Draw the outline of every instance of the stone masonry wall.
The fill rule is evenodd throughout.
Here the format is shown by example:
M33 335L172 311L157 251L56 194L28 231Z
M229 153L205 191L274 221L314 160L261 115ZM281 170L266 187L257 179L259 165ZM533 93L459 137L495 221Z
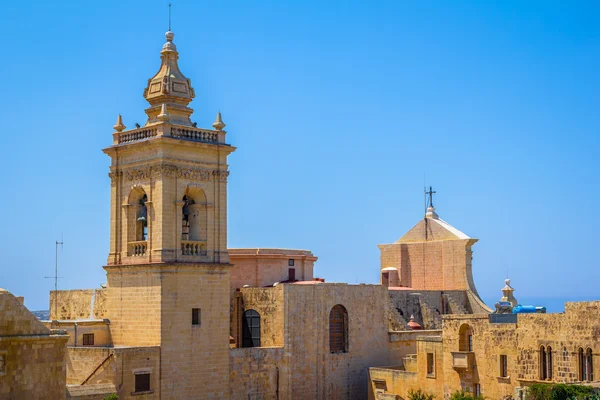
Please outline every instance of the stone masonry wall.
M231 391L230 396L231 399L250 399L273 400L284 398L279 396L289 393L289 382L284 379L288 376L287 370L288 370L287 364L283 361L285 352L283 348L264 348L240 348L230 350L230 387Z
M106 289L82 289L80 290L63 290L50 292L50 320L64 320L87 319L101 319L106 318ZM58 305L55 303L58 299Z

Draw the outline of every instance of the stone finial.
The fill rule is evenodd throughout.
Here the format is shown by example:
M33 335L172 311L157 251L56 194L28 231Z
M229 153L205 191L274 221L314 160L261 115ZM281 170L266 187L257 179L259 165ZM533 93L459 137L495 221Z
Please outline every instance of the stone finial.
M123 123L121 114L119 114L117 120L116 124L112 127L118 132L122 132L126 127Z
M223 129L226 125L222 120L221 114L222 113L218 112L215 122L211 125L218 131L222 131Z
M426 215L426 218L439 219L439 217L437 213L436 214L435 209L434 207L430 205L427 209Z
M170 116L167 111L167 108L165 103L164 102L161 106L161 110L159 115L157 117L158 120L163 121L168 121Z

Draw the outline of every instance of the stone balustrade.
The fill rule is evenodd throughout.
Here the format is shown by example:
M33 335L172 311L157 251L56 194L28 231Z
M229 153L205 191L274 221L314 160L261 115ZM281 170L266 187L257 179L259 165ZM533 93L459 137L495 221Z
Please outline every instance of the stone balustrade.
M149 127L151 128L140 128L124 132L118 133L117 142L119 144L132 142L141 140L146 139L157 136L158 132L156 128Z
M137 241L133 242L129 242L128 245L128 255L131 256L144 256L146 255L148 244L147 246L147 241Z
M171 136L177 138L184 139L201 142L214 143L218 143L218 133L214 131L198 129L196 128L181 127L177 127L173 126L171 129Z
M181 249L182 255L187 256L207 256L207 252L205 248L206 241L201 241L181 240Z

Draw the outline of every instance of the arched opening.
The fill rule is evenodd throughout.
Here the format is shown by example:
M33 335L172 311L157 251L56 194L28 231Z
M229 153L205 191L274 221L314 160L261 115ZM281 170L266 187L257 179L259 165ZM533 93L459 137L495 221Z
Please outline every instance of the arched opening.
M548 373L547 362L547 354L545 346L540 346L539 353L539 379L541 380L545 380L548 378L547 371Z
M593 381L593 358L592 351L589 347L586 352L587 375L587 381Z
M202 189L195 187L188 187L182 199L181 214L181 249L183 255L202 256L207 255L206 249L207 235L207 203L205 194Z
M329 330L330 352L333 353L343 353L348 352L348 314L346 308L342 305L338 304L331 309L329 317Z
M546 363L547 371L546 373L547 379L551 380L553 377L553 357L552 348L553 347L549 346L546 349Z
M244 312L242 316L242 347L260 347L261 343L260 334L260 314L256 311L251 309Z
M578 351L579 376L579 381L593 381L593 357L592 350L589 348L584 351L583 348L579 348Z
M459 351L472 352L473 350L473 332L471 327L467 324L462 324L459 330Z
M148 225L147 221L148 215L146 203L148 199L146 194L144 193L142 197L138 200L138 204L136 206L136 241L144 241L148 240Z

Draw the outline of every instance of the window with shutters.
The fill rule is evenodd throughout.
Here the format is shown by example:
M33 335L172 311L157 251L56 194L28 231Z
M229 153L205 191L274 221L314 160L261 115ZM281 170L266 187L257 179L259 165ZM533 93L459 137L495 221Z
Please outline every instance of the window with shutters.
M260 314L256 311L251 309L244 312L242 316L242 347L260 347L261 343L260 334Z
M348 315L344 306L338 304L331 309L329 319L329 326L330 348L331 353L341 353L348 352Z
M93 346L94 344L94 334L83 334L83 345L86 346Z

